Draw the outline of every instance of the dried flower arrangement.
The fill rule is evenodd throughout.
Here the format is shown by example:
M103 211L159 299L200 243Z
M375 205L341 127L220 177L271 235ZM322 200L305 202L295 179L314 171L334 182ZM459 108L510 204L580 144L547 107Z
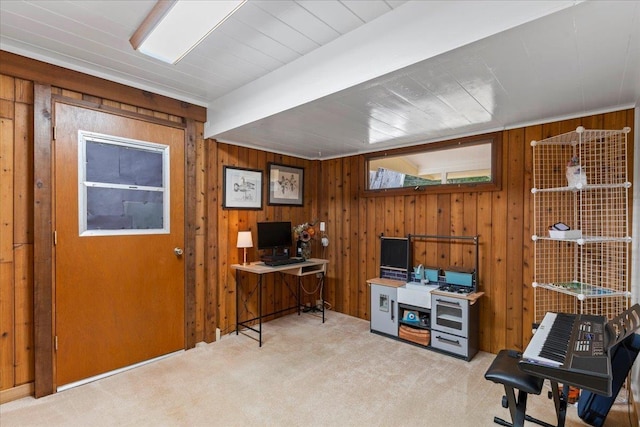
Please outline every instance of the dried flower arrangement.
M311 222L306 222L298 225L293 228L294 235L297 242L297 250L296 256L300 256L305 259L310 259L311 247L310 242L314 237L316 235L316 231L314 227L317 221L315 220Z

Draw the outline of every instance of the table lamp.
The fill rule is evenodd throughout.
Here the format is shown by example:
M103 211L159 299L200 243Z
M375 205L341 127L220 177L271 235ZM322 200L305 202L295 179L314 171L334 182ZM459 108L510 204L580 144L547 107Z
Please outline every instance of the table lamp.
M239 231L237 239L237 248L243 248L244 254L243 265L247 265L247 248L253 247L251 231Z

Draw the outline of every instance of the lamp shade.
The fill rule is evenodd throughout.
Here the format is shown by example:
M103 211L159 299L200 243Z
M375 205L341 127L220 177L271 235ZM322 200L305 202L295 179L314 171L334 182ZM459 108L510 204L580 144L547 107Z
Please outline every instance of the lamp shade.
M238 232L237 243L237 248L249 248L253 247L253 243L252 238L251 231L240 231Z

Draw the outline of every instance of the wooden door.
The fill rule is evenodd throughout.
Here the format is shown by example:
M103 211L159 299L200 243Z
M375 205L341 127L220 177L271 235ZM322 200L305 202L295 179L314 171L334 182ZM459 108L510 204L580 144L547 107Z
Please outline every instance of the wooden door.
M55 106L55 166L55 310L56 362L55 383L60 386L108 372L185 348L184 294L184 261L173 249L184 248L184 130L57 102ZM159 189L163 215L158 224L127 227L120 224L130 213L104 215L100 191L120 191L124 193L122 204L136 205L142 211L151 205L144 202L123 202L137 197L137 185L116 185L117 189L88 188L86 183L92 179L89 165L99 165L101 169L139 170L140 166L131 166L126 154L109 155L103 160L99 155L102 149L111 154L127 151L130 147L111 143L111 139L135 144L139 142L149 143L153 149L158 149L168 161L162 165L169 173L165 188L160 184L147 185L151 192ZM151 169L158 166L152 162L148 162ZM146 148L138 151L145 157ZM149 156L155 158L153 151Z

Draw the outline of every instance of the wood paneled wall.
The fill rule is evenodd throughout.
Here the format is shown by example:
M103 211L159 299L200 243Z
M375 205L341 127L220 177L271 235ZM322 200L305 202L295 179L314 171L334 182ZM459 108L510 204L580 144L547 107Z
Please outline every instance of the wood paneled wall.
M27 391L33 389L30 385L34 377L33 266L33 96L33 85L31 81L13 78L0 75L0 362L0 390L8 389L16 386L25 386Z
M531 338L531 326L534 317L533 272L531 175L532 171L532 152L530 142L574 130L580 125L593 129L620 129L634 124L634 113L632 109L504 131L502 154L503 185L501 191L442 194L420 194L405 196L381 196L361 197L360 185L364 164L363 156L353 156L319 162L310 162L217 143L218 165L210 161L210 170L216 172L220 183L222 164L261 169L267 162L272 161L306 167L305 208L266 208L261 211L225 211L218 207L217 243L219 247L217 269L222 288L218 290L220 313L218 326L227 333L234 327L235 279L227 266L239 260L240 252L233 247L236 232L263 220L291 220L295 224L315 218L326 222L330 245L325 251L316 244L312 255L329 259L325 292L325 297L335 311L369 320L369 290L365 280L379 275L379 236L405 236L409 234L448 235L479 235L480 270L480 290L486 293L480 301L480 349L494 353L504 348L523 349ZM416 263L440 266L454 265L471 266L473 261L474 251L467 246L445 244L432 247L426 245L414 255ZM633 129L629 136L629 179L633 179ZM315 179L319 183L315 189L308 186ZM272 301L266 309L280 308ZM273 283L269 283L269 295L273 294ZM218 185L218 198L222 196Z
M534 312L534 298L531 283L533 278L532 217L532 200L530 191L532 182L532 152L530 142L574 130L580 125L593 129L621 129L626 126L633 128L628 137L629 180L633 178L634 113L632 109L504 131L502 155L503 184L501 192L464 192L448 194L419 194L407 196L384 196L358 197L358 183L362 173L363 161L359 156L323 161L321 166L323 183L319 206L320 218L327 222L330 239L327 290L328 299L338 311L365 319L369 319L369 292L365 279L378 276L379 236L403 236L410 234L449 235L480 235L480 290L486 293L480 301L480 349L494 353L504 348L523 349L530 339ZM415 256L415 262L442 267L456 264L469 265L469 250L441 244L433 249L422 249Z
M0 389L0 402L34 393L36 343L34 317L35 286L34 281L34 241L36 234L34 220L34 134L38 129L34 119L34 81L2 74L0 78ZM157 101L151 96L140 98L136 91L122 86L120 92L126 94L120 98L130 100L146 100L141 106L96 96L103 88L88 94L65 88L53 87L50 91L53 95L71 100L89 108L97 108L116 114L130 115L158 122L186 123L186 161L189 165L186 178L188 200L184 203L189 207L185 225L189 242L185 246L187 253L186 289L187 299L186 327L187 332L185 347L189 348L206 339L206 289L209 284L205 274L205 265L207 221L206 153L202 122L168 113L181 110L173 102L165 112L147 108ZM49 65L30 60L28 73L46 76L51 70ZM192 106L188 113L203 116L200 112ZM96 86L100 86L102 79L95 79ZM7 60L12 61L16 56L9 55ZM37 80L46 82L46 77ZM65 74L56 70L57 75Z
M306 222L312 222L317 218L320 169L320 162L307 160L241 147L209 141L209 156L208 175L212 182L209 191L210 218L216 217L217 225L211 228L208 245L212 250L208 265L211 272L210 290L216 289L216 308L209 314L215 317L222 334L228 333L235 329L236 309L236 276L230 265L242 262L242 250L236 247L237 232L243 230L252 230L254 248L248 249L248 261L256 261L258 257L256 223L263 221L291 221L293 226ZM232 166L263 170L263 208L259 210L222 209L223 187L223 166ZM268 206L268 166L270 162L304 168L304 206ZM279 278L274 275L266 275L263 280L263 312L273 312L292 305L293 301L288 290L279 284ZM254 300L241 307L242 318L251 318L257 315L255 297ZM255 277L245 275L241 276L242 283L247 283L244 294L251 294L251 285L255 286ZM319 247L315 241L313 256L318 256ZM313 285L306 279L305 287L311 290ZM313 297L309 296L307 301L313 301Z
M396 236L410 234L480 235L480 288L486 295L481 300L481 350L494 352L504 348L522 348L528 342L533 314L531 224L531 141L573 130L579 125L599 129L614 129L634 125L633 109L505 131L503 135L503 189L493 192L361 197L359 187L364 165L361 155L323 161L312 161L202 139L203 123L195 119L195 156L192 160L191 193L195 199L194 217L186 219L195 236L193 271L188 272L196 301L186 317L193 320L191 342L214 341L217 327L224 335L235 328L236 279L229 265L241 261L242 252L235 247L237 230L253 229L258 221L290 220L294 225L316 219L326 222L330 245L325 251L315 240L312 255L329 259L325 295L333 310L365 319L369 319L369 291L365 280L378 275L379 235ZM34 104L32 79L0 74L0 390L5 392L26 386L27 394L31 392L34 379L33 269L34 225L33 160ZM222 169L224 165L264 170L263 210L222 210ZM305 173L304 207L269 206L267 202L268 162L304 167ZM168 112L102 97L99 90L89 93L54 85L52 93L119 110L170 120L185 119ZM418 251L424 264L467 263L470 255L466 250L440 246ZM290 297L271 277L265 284L263 310L274 310L286 306ZM630 180L633 172L633 146L629 143ZM250 261L257 258L257 249L248 250ZM135 89L121 87L118 92L126 95ZM249 313L255 312L255 304L245 307ZM92 87L86 78L82 80L83 87ZM64 82L64 73L57 71L56 76ZM35 72L30 61L29 73ZM306 300L315 301L312 294Z

